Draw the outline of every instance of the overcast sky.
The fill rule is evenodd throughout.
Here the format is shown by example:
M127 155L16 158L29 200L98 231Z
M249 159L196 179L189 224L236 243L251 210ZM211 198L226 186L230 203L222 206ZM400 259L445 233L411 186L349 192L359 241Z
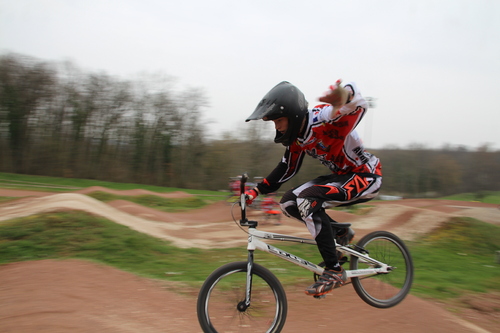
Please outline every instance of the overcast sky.
M435 148L448 144L453 146L462 145L472 148L488 143L495 149L500 148L500 1L496 0L321 0L86 0L0 0L0 53L15 52L49 61L72 61L83 70L103 72L130 80L140 72L161 73L176 77L178 87L202 87L211 105L204 110L210 132L214 135L246 126L245 120L268 90L281 81L288 80L300 88L312 106L335 80L356 81L363 95L377 98L377 105L358 127L367 147L380 148L392 145L403 147L416 143Z

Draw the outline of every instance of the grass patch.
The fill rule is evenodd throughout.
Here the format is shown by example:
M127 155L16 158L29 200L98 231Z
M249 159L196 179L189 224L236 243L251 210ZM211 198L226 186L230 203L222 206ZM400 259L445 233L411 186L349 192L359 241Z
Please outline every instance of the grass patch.
M495 252L500 250L500 227L470 218L453 218L439 229L416 242L409 244L415 267L415 281L413 287L413 293L418 295L442 299L459 297L465 291L486 293L490 290L500 291L500 265L495 262Z
M209 198L203 197L177 198L165 198L154 195L124 196L122 196L100 191L96 191L88 194L87 195L101 201L106 202L117 200L126 200L148 207L167 212L176 212L201 208L212 202Z
M13 200L18 198L16 197L0 197L0 204L4 202L12 201Z
M479 202L494 204L500 204L500 191L480 191L475 193L465 193L453 195L441 198L441 199L452 200L464 201Z

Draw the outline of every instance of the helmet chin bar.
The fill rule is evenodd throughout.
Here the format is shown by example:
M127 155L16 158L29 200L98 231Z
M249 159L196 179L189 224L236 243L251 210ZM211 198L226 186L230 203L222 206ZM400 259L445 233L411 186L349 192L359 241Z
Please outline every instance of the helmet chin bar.
M276 135L274 141L276 143L280 143L286 146L290 146L297 138L299 134L303 128L306 121L306 116L295 115L291 120L289 117L289 126L284 134L276 130Z
M277 130L276 129L276 134L274 140L275 143L282 143L283 139L283 136L287 133L282 133Z

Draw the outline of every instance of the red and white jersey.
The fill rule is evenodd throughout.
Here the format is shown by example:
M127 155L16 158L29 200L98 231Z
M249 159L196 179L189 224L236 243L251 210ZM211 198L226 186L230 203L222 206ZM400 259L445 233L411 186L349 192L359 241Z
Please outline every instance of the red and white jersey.
M277 189L285 182L294 176L299 170L303 159L306 154L318 160L335 174L362 173L381 175L381 164L377 157L366 151L360 138L355 129L367 111L368 106L366 101L361 95L354 83L348 83L344 87L352 93L351 101L333 114L333 107L329 104L319 105L308 111L307 125L301 136L287 148L281 161L278 165L265 180L263 184L259 184L259 190L263 193L268 193Z

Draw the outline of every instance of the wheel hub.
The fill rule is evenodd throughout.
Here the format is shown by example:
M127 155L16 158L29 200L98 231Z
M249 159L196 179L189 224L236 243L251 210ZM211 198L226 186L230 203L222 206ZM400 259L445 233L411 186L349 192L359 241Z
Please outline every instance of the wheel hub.
M245 303L245 301L240 301L237 306L237 310L240 312L245 312L248 307Z

